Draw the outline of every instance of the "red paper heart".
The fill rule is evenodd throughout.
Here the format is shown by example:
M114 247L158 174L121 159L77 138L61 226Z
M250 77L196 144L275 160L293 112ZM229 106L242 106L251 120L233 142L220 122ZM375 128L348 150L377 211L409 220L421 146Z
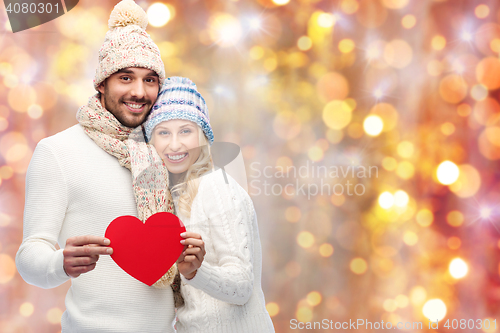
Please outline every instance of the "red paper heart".
M123 270L136 279L150 286L163 276L177 260L185 247L179 241L183 239L180 234L186 230L182 222L178 217L173 214L166 212L161 212L153 215L143 223L137 218L133 216L122 216L115 219L108 226L104 236L111 241L110 247L114 248L111 257Z

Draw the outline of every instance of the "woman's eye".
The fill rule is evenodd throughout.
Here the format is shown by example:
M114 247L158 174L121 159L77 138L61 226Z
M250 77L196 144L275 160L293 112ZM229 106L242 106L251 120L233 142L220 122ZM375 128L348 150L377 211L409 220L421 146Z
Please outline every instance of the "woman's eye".
M159 134L161 135L165 135L169 133L166 131L160 131Z
M191 130L185 130L180 133L191 133Z

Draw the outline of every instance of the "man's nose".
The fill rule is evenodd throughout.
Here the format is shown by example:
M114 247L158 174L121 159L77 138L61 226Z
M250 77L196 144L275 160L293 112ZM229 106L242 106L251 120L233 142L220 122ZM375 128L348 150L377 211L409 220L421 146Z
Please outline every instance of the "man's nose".
M143 99L141 98L145 97L145 89L144 84L141 79L139 82L139 80L135 82L132 88L131 93L132 96L137 98L138 99Z

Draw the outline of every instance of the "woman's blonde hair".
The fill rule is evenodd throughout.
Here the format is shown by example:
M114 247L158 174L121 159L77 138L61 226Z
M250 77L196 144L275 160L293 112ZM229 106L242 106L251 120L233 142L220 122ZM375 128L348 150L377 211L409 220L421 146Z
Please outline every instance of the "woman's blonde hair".
M197 194L202 175L209 171L213 170L213 162L211 158L208 140L204 133L198 125L197 127L199 138L199 145L201 148L200 154L197 160L189 167L183 180L181 179L178 184L170 188L171 194L179 195L178 204L178 208L183 215L190 217L191 213L191 206L193 201ZM172 179L171 174L169 171L169 179Z

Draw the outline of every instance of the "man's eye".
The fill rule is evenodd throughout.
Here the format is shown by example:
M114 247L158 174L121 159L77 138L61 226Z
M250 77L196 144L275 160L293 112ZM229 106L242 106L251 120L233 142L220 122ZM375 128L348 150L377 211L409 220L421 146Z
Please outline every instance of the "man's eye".
M130 79L130 77L122 77L121 79L125 81L129 81Z
M145 80L149 83L153 83L156 82L156 79L152 78L150 78L148 79Z

